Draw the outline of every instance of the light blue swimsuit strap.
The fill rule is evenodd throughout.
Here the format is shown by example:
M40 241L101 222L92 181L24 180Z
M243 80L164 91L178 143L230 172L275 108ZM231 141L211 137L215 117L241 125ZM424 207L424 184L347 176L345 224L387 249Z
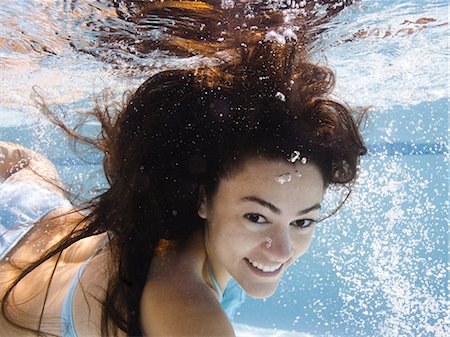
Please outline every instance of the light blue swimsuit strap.
M209 261L207 261L207 265L209 274L214 286L216 290L219 295L219 302L221 303L223 298L222 289L221 291L220 287L217 282L210 266Z
M61 313L61 321L62 337L78 337L73 319L73 301L76 287L86 267L93 258L106 246L109 241L107 238L97 249L92 256L85 261L81 266L77 272L70 285L67 293L64 300Z
M240 305L244 302L245 298L245 293L239 285L233 278L229 281L224 290L223 294L215 278L209 263L207 261L208 271L214 286L219 294L219 301L223 309L227 315L231 322L232 321L236 312Z

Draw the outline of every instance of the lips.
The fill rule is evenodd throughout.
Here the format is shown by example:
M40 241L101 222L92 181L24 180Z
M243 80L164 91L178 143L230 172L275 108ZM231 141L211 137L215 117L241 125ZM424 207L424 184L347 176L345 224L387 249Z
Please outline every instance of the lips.
M265 265L256 261L254 261L248 258L244 258L247 264L252 270L254 272L262 276L273 276L278 275L282 268L283 264L269 265Z

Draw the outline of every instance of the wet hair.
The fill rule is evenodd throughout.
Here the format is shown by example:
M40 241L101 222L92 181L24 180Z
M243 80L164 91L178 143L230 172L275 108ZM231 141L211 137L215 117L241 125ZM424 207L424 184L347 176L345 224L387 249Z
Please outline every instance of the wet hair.
M330 70L296 58L296 48L291 45L280 45L270 42L261 42L251 50L243 48L241 60L235 64L220 67L162 72L148 79L131 98L118 120L107 164L111 187L102 197L94 213L94 222L104 223L105 229L114 233L119 259L118 282L112 285L109 299L115 307L119 298L127 302L128 313L139 306L140 297L152 256L161 239L180 241L187 240L202 223L196 212L202 187L209 198L213 195L221 178L237 170L244 161L252 157L285 160L295 150L319 166L326 184L349 184L356 178L359 156L366 151L349 108L327 97L335 80Z
M105 152L105 171L111 188L91 202L91 212L81 224L55 248L32 266L28 272L47 259L84 237L107 232L111 238L109 246L113 255L111 275L103 304L102 335L116 335L119 328L131 336L141 335L140 324L140 301L152 259L163 242L180 243L190 239L193 233L203 227L203 220L196 214L203 191L208 199L213 196L221 179L235 173L247 159L255 157L286 161L295 150L318 166L327 185L349 185L356 179L360 156L366 153L357 125L355 112L331 96L335 78L331 70L308 60L308 55L296 40L280 44L262 38L251 43L239 43L228 62L189 69L163 71L152 76L140 86L116 117L98 107L94 112L103 125L102 138L95 144ZM5 314L5 300L1 308Z

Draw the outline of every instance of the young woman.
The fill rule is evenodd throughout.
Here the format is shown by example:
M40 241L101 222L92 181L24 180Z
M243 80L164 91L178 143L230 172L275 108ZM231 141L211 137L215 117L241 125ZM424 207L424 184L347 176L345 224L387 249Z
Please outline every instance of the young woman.
M85 336L235 336L229 319L243 298L243 293L262 298L273 295L285 270L309 249L315 225L320 219L320 207L324 192L329 185L346 185L354 181L360 156L366 151L350 109L329 97L335 80L329 69L311 63L296 43L279 44L262 39L239 44L237 56L231 62L188 70L164 71L149 78L130 98L123 110L116 116L96 108L96 115L102 123L102 136L95 144L105 152L104 167L110 186L106 192L96 198L84 209L74 208L65 200L56 171L46 159L31 151L11 143L2 143L0 202L6 209L2 211L2 257L0 277L1 304L0 331L4 336L44 335Z

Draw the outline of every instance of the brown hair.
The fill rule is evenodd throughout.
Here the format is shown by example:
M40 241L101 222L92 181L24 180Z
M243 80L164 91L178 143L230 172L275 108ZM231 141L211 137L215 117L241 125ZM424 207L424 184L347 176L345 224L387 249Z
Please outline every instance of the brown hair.
M99 140L95 141L79 138L96 146L105 152L105 170L111 188L90 203L91 212L81 224L55 248L23 272L15 284L38 265L84 237L106 232L111 236L110 246L114 257L112 273L103 303L102 335L116 335L119 328L131 336L140 335L140 299L152 259L163 239L178 242L188 240L196 229L204 225L197 213L199 194L203 189L209 197L214 194L220 178L232 172L251 156L285 160L295 149L318 165L327 184L347 185L356 179L359 157L366 152L358 128L353 111L330 96L334 83L333 73L327 68L308 61L305 43L294 40L281 44L264 39L264 33L250 33L244 38L235 36L233 44L228 46L227 62L190 69L163 71L151 77L131 96L123 110L116 115L105 109L96 108L93 113L102 123L103 131ZM190 14L205 10L196 2ZM222 11L210 9L209 16L215 19ZM5 315L9 291L2 301L2 310ZM63 124L47 110L54 122L65 128ZM179 48L184 48L185 40L181 43L171 40Z

